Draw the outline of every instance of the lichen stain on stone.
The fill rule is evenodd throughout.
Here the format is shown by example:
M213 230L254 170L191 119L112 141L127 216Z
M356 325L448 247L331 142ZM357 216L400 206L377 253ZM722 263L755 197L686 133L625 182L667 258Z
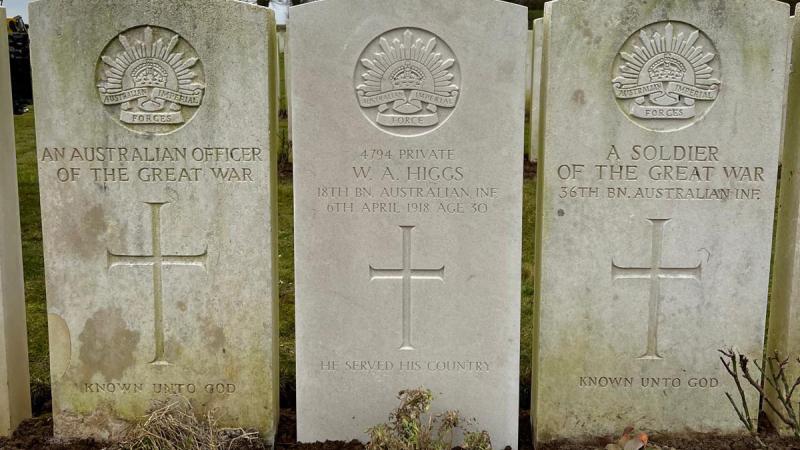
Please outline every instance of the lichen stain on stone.
M728 5L727 4L727 0L717 0L710 4L709 10L709 14L713 17L726 17L728 13L727 12Z
M104 211L101 206L97 205L87 211L80 219L80 226L68 228L80 230L72 236L67 238L64 242L72 242L72 247L80 256L91 257L96 248L105 246L101 242L104 238L107 228L107 219Z
M51 370L53 378L57 380L63 377L66 373L70 366L71 356L71 337L69 329L64 319L60 316L51 312L48 316L48 327L50 347L50 358Z
M112 307L99 310L88 319L79 337L80 344L80 361L84 379L88 380L96 373L101 374L106 381L120 380L128 367L134 363L133 353L140 340L140 332L128 329L121 309ZM109 350L113 346L114 351Z
M215 323L210 319L206 319L202 325L202 332L209 344L209 348L221 351L225 348L226 339L224 329Z
M185 348L184 350L183 341L179 338L172 338L168 337L165 342L165 354L167 355L167 359L171 362L181 360L184 356Z
M572 100L573 102L582 106L586 104L585 97L585 92L581 89L575 90L572 96Z
M595 36L594 35L594 31L592 26L587 19L581 20L580 27L581 31L585 39L585 41L590 43L594 41Z

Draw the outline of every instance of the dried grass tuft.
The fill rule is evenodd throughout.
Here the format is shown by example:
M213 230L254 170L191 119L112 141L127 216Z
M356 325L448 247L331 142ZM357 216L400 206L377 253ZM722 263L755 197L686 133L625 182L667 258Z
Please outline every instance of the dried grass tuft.
M118 444L117 449L125 450L228 450L250 448L264 448L257 432L247 431L243 429L223 428L219 426L219 418L214 409L201 417L186 397L176 396L155 403L143 421L133 426L122 443Z

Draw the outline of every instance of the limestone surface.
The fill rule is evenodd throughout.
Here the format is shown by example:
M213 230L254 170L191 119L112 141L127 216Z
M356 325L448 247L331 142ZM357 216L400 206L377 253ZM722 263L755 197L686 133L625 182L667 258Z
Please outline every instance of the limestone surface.
M789 80L788 100L784 130L784 143L777 229L776 234L775 252L767 355L790 360L787 369L787 378L793 382L800 376L800 364L796 359L800 353L800 178L797 173L800 168L800 128L793 125L800 117L800 75L794 70ZM800 62L800 22L795 16L792 37L793 43L791 59L795 68ZM775 415L773 410L765 406L765 410L771 418L774 425L779 429L785 428L785 424ZM770 391L773 400L777 400L774 391Z
M774 211L790 36L789 6L770 0L615 0L611 1L559 0L547 4L545 17L543 149L540 153L537 216L537 332L533 390L534 426L537 440L609 434L632 423L649 431L699 431L742 432L742 427L724 395L737 390L719 362L717 349L734 346L747 355L763 354ZM754 390L749 404L758 404Z
M543 19L540 18L533 21L533 46L531 58L532 63L531 78L531 85L530 130L530 148L529 159L532 162L537 160L540 146L541 130L541 100L542 78L542 61L543 35Z
M55 434L60 438L119 439L128 423L142 418L154 402L177 394L191 399L201 413L214 411L223 426L260 430L265 440L273 440L278 414L278 376L275 199L275 28L272 11L257 6L229 0L39 0L30 5L38 152L48 303Z
M458 410L488 430L496 447L516 446L518 424L522 170L525 104L526 9L500 1L470 0L325 0L292 8L288 57L292 72L295 227L298 434L301 441L366 439L367 428L386 421L400 390L421 387L433 390L438 408Z
M532 77L532 68L533 56L534 42L533 31L529 29L527 37L526 72L526 102L530 103L531 99Z
M8 43L6 26L0 33L0 212L0 296L0 436L9 436L21 421L31 416L26 327L26 317L20 231L20 221L17 185L16 160ZM5 23L5 9L0 7L0 19Z

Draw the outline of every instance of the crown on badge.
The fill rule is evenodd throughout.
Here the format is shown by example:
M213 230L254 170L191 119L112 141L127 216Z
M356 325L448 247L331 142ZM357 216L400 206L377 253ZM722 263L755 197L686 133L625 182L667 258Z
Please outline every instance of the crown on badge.
M448 70L456 63L453 58L444 59L441 53L434 52L437 45L437 40L434 36L426 42L418 38L414 40L414 33L410 30L405 30L402 41L396 37L391 43L384 37L380 37L380 46L382 51L374 54L374 59L363 58L360 63L368 70L362 74L363 83L356 88L367 96L371 96L394 90L409 89L421 90L445 97L457 95L459 88L451 81L456 77Z
M695 45L700 37L699 29L686 36L682 32L674 36L674 26L669 22L665 27L665 33L654 32L650 35L645 29L640 32L639 39L642 45L633 45L633 52L619 52L625 63L619 67L620 76L612 81L625 87L637 86L648 82L667 82L676 81L706 89L711 89L720 84L718 79L713 78L714 69L707 64L715 59L716 55L710 52L706 52L702 45Z
M168 73L157 64L153 62L146 62L134 70L131 74L135 87L165 87L167 82Z
M425 75L421 71L410 64L405 64L399 68L391 77L394 87L398 89L418 89L423 87Z
M687 68L677 59L666 55L665 57L653 64L648 71L650 77L652 81L659 81L663 82L676 81L682 81L687 70Z
M180 35L176 34L167 42L160 38L154 41L152 28L148 27L144 31L144 39L131 41L123 34L119 35L118 39L124 50L112 58L106 55L102 56L102 61L106 64L104 80L97 86L101 93L113 94L134 87L168 87L177 91L182 94L191 95L196 94L205 87L200 84L193 82L197 75L192 69L199 59L195 57L184 59L184 53L173 52L180 41Z

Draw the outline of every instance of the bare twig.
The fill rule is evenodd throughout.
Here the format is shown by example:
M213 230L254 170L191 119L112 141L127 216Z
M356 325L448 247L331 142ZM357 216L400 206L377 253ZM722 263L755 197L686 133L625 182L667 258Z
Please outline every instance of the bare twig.
M744 424L748 430L752 433L756 432L754 422L751 418L747 401L747 397L745 393L738 373L737 356L734 350L732 349L727 351L719 350L722 355L720 359L723 365L734 381L738 391L742 404L742 408L744 416ZM727 395L733 404L734 403L729 394Z
M750 414L741 379L745 380L750 386L758 392L766 405L783 424L790 428L795 436L800 438L800 402L795 400L794 396L800 384L800 376L790 381L788 373L791 358L783 358L777 353L770 355L762 365L757 361L752 362L759 372L757 377L750 370L748 358L732 349L727 350L719 350L721 363L733 380L739 392L741 405L737 404L732 395L725 393L740 420L746 427L750 434L758 440L760 445L764 445L757 436L757 428ZM774 396L767 392L765 384L775 392ZM800 366L800 357L796 361Z
M751 374L747 364L748 361L745 355L739 355L739 359L744 362L742 365L742 375L749 384L758 391L761 397L767 405L780 419L782 421L788 425L794 427L795 425L791 418L783 414L779 408L774 405L761 382L756 380ZM779 395L779 399L781 397L779 389L777 387L777 383L770 378L758 364L755 364L764 377L773 387ZM782 400L780 400L783 405Z
M759 447L764 449L768 448L758 434L757 423L752 419L747 401L747 397L741 382L739 371L739 365L746 379L750 376L747 369L747 359L743 355L739 355L732 349L726 350L718 350L721 355L720 360L726 370L733 379L738 391L741 403L741 409L737 404L731 394L727 392L725 394L735 411L739 419L753 438L757 441Z

